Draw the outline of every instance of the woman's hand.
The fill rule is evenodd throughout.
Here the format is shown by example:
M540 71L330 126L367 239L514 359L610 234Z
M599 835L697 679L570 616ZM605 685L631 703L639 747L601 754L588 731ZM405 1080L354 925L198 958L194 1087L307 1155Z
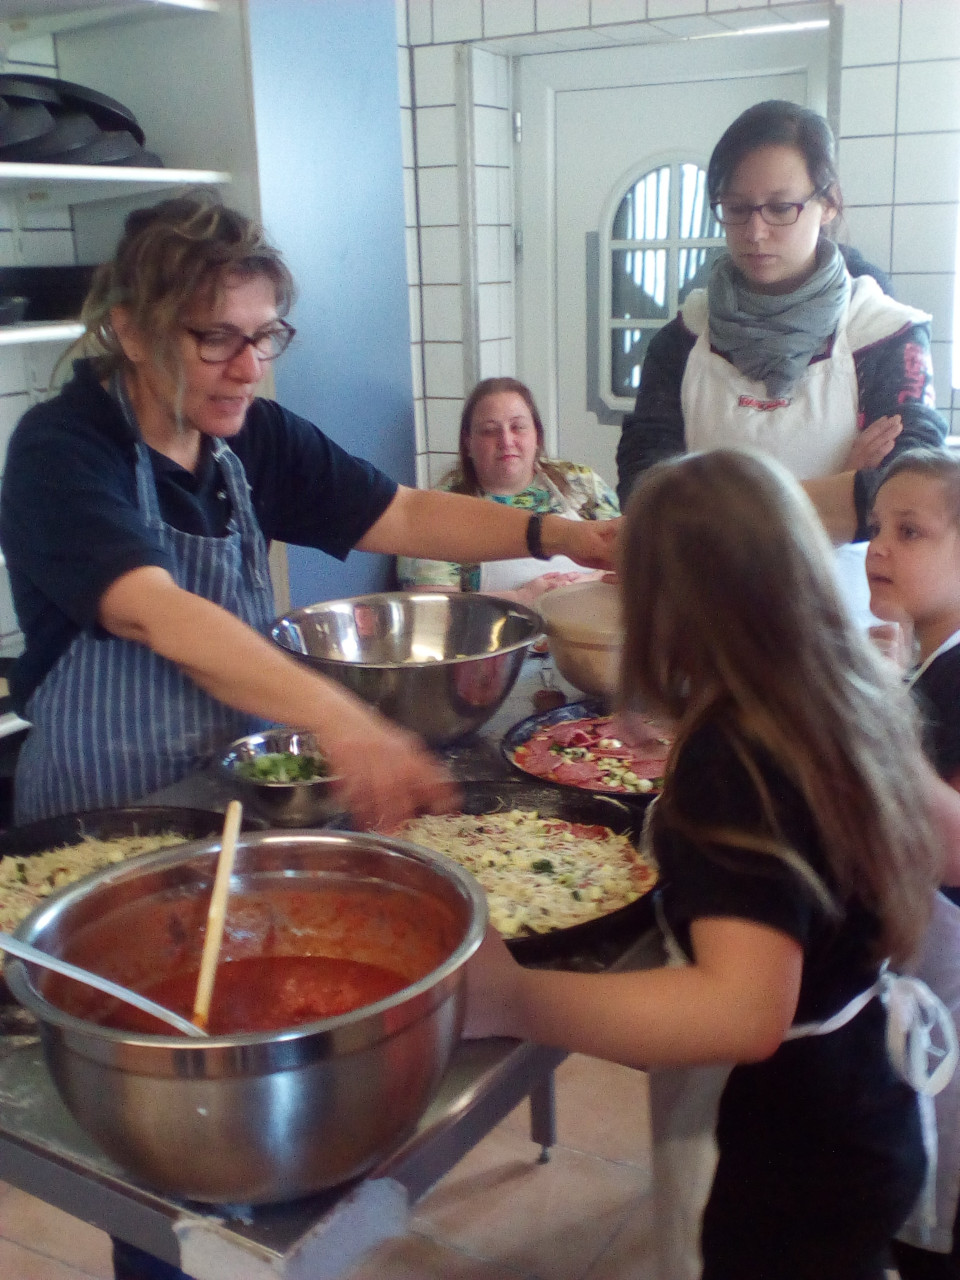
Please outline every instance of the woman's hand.
M463 1034L465 1038L480 1038L497 1035L516 1035L518 992L523 979L523 970L513 958L501 936L492 926L488 926L483 942L466 967L466 984L467 1000Z
M335 717L314 731L333 773L341 778L338 791L344 805L358 826L388 832L419 812L447 812L457 807L460 792L452 778L415 735L395 725L362 704L345 699Z
M850 471L875 468L887 457L902 429L902 417L897 414L879 418L859 432L851 448L843 470Z
M617 545L622 525L622 518L601 521L571 520L555 515L546 515L543 520L541 540L545 553L550 555L563 554L588 569L611 570L615 568L617 556Z
M389 829L419 811L442 811L456 807L457 791L452 779L415 736L397 727L337 683L311 671L226 610L177 586L165 569L149 566L129 571L107 589L100 601L99 620L109 632L142 644L176 664L202 688L226 704L256 716L314 733L335 774L343 779L339 789L345 805L359 825Z
M638 712L620 708L613 716L610 727L610 736L615 737L629 746L640 749L647 747L662 746L676 737L676 725L665 721L657 721Z

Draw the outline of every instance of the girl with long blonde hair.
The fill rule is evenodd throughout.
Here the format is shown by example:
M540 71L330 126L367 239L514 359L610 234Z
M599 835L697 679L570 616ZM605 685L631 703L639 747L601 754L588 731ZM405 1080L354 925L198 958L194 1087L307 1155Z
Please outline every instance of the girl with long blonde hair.
M722 1093L717 1126L719 1158L702 1225L703 1280L881 1280L888 1245L924 1185L925 1160L916 1094L886 1051L885 962L906 960L923 932L940 870L939 844L924 807L926 777L907 691L848 621L834 584L829 545L808 499L784 469L746 451L718 450L661 463L643 476L629 506L620 569L626 627L620 687L625 707L640 701L677 720L679 729L660 797L648 818L647 837L660 869L659 915L672 965L650 970L594 975L520 969L490 936L469 973L468 1035L511 1034L644 1068L735 1063Z

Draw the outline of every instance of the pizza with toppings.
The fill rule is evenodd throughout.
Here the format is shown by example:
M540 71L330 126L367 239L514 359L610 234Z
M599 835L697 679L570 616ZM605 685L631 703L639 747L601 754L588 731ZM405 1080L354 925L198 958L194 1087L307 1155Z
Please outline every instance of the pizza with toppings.
M537 810L516 809L493 813L428 815L408 821L397 834L405 839L449 856L472 873L486 892L491 922L506 939L546 933L584 923L629 905L650 889L657 879L656 868L640 854L627 835L619 835L609 827L541 816Z
M521 742L510 745L509 754L510 761L524 772L561 784L598 792L639 795L659 790L673 740L668 731L651 717L641 717L648 736L640 746L626 742L617 736L612 715L597 715L560 719L537 728Z
M191 837L175 832L157 834L121 836L104 839L85 836L77 843L31 854L13 854L0 857L0 929L9 933L51 894L93 872L133 857L183 843Z

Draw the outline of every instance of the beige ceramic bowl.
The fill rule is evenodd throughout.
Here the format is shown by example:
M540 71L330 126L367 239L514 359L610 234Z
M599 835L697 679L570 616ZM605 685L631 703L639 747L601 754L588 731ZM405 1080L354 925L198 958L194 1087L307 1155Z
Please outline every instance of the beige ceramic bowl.
M600 581L591 581L558 588L542 595L536 606L543 619L550 650L559 673L573 686L586 693L603 696L613 694L617 682L623 630L618 586Z

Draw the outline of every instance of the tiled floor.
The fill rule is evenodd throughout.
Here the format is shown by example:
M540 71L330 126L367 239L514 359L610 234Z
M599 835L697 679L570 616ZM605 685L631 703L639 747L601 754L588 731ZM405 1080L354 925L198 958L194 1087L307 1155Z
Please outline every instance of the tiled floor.
M649 1221L650 1178L645 1075L628 1069L578 1056L569 1058L557 1072L558 1143L548 1164L537 1163L538 1148L531 1143L526 1105L514 1111L417 1205L411 1230L404 1238L386 1243L350 1273L349 1280L653 1280L643 1267ZM0 1279L14 1280L111 1280L110 1247L106 1235L0 1182Z

